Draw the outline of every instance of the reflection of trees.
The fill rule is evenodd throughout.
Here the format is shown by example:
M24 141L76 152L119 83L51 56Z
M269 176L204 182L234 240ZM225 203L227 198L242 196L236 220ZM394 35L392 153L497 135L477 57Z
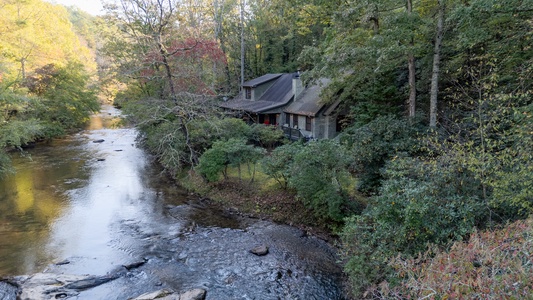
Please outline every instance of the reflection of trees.
M80 154L78 149L73 149L71 152L56 148L40 148L39 152L44 152L44 160L39 162L37 157L31 164L25 159L21 160L15 158L14 162L17 172L0 180L0 276L11 275L26 271L30 272L34 271L36 265L49 261L50 257L41 246L49 234L50 224L60 217L66 205L65 196L60 194L57 190L65 190L55 185L61 185L68 177L81 178L87 177L83 173L84 160L73 161L72 157ZM46 154L47 150L54 151ZM41 166L50 166L45 169Z

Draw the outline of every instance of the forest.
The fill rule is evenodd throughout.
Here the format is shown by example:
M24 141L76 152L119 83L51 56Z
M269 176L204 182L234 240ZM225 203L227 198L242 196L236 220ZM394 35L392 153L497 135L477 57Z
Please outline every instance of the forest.
M196 181L204 187L215 188L229 182L243 188L279 190L306 208L321 225L338 237L338 247L347 280L347 294L353 299L516 299L530 297L533 290L532 271L533 236L531 215L533 202L533 0L114 0L104 1L105 15L92 16L77 9L37 0L0 0L0 173L12 172L9 159L35 143L58 137L79 129L103 101L115 104L139 130L139 141L177 181ZM322 103L338 102L348 114L338 138L288 143L280 130L230 117L218 108L219 102L237 95L243 82L270 73L290 73L300 69L306 86L325 78L332 80L320 95Z

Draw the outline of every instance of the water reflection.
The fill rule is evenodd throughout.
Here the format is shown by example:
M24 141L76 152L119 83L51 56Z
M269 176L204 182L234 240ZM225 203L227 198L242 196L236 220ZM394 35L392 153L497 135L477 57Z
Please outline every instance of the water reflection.
M104 273L111 266L122 260L127 253L114 245L119 233L111 228L123 220L134 219L141 222L149 216L155 217L162 212L162 204L157 204L156 199L158 194L146 186L146 174L151 174L144 153L135 147L135 130L116 128L118 112L109 106L101 114L92 118L87 131L64 139L55 141L29 150L31 158L14 155L13 159L17 172L0 182L0 276L32 273L40 271L52 261L78 257L88 257L88 264L79 264L79 272ZM103 139L102 144L93 142ZM98 260L98 264L92 263L91 260Z

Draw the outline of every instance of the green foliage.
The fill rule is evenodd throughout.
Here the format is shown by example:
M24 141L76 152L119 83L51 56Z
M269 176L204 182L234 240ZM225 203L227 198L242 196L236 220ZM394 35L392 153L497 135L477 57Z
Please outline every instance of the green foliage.
M190 123L190 138L196 150L200 153L202 153L211 147L214 142L227 140L231 138L242 139L246 139L247 141L250 135L251 129L242 119L232 118L219 118L215 116L214 117L195 120Z
M385 163L399 152L409 152L413 153L418 151L416 135L420 126L418 122L414 120L408 120L404 118L399 118L392 115L376 117L373 121L363 126L354 125L344 130L340 138L343 143L350 149L353 160L354 167L359 176L358 190L368 194L372 194L376 192L382 178L380 172Z
M43 128L39 121L33 119L21 121L17 120L11 121L0 126L0 148L11 147L20 148L24 146L42 136Z
M10 88L0 85L0 176L11 171L11 162L7 151L14 148L21 150L25 146L29 143L37 140L46 137L46 126L40 121L33 118L31 112L38 100L19 93L13 92Z
M291 143L280 146L274 149L270 155L264 157L261 161L261 165L263 170L265 174L276 180L283 189L287 188L289 179L291 175L291 171L293 167L294 160L297 154L303 150L304 145L300 143Z
M189 160L190 153L185 144L185 138L182 131L180 129L180 123L176 120L164 120L159 123L142 127L142 143L147 149L149 151L154 154L165 169L169 170L173 175L184 167Z
M232 138L226 141L218 141L200 157L199 163L196 169L209 181L217 181L221 173L223 174L225 179L227 179L227 167L229 166L238 168L239 172L239 180L241 177L241 165L246 164L255 164L264 155L265 151L264 149L255 147L251 145L247 145L245 139L238 139Z
M396 158L387 164L384 181L379 194L371 199L367 208L361 216L354 216L348 219L343 234L344 249L349 261L345 269L352 279L355 293L361 293L372 284L385 279L393 273L387 265L388 259L400 253L409 256L425 250L428 244L445 245L454 240L460 240L468 236L475 226L483 224L490 213L488 205L480 200L481 194L478 181L472 179L472 175L457 162L449 157L441 157L436 160L424 161L407 157L405 158Z
M508 203L513 207L518 209L521 215L527 215L533 211L533 191L531 187L533 186L533 158L531 152L533 148L533 103L527 106L519 108L515 108L510 111L513 117L514 126L506 130L503 137L507 141L507 146L495 155L499 162L498 166L494 172L494 177L491 181L491 185L493 189L493 201L496 202L495 206L499 206L499 203Z
M276 145L281 143L285 137L282 129L276 126L270 126L263 124L251 124L250 140L264 148L271 149Z
M348 173L349 157L342 147L334 140L321 140L310 142L297 153L294 157L294 161L291 165L289 181L289 186L295 189L297 193L297 197L303 201L305 205L314 211L317 217L339 221L350 211L350 200L347 191L349 184L350 174Z
M47 65L35 71L35 73L27 78L26 85L31 93L42 98L42 102L40 106L36 108L34 112L38 118L49 123L53 126L70 129L75 128L79 128L83 123L87 121L91 113L98 111L99 106L94 89L88 88L89 78L81 64L70 62L66 67L58 67L52 64Z

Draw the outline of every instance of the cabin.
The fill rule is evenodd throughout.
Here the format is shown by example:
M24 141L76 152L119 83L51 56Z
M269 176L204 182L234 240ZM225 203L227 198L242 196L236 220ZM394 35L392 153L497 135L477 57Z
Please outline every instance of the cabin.
M324 104L320 97L323 88L327 86L331 81L327 79L322 79L316 83L305 88L301 93L296 96L294 101L283 110L284 121L283 123L284 131L289 132L291 141L297 138L294 129L297 129L305 139L331 139L336 137L341 130L341 122L344 118L343 114L339 112L339 107L340 101L338 100L331 104Z
M339 101L329 105L323 104L320 98L321 90L328 85L331 80L323 79L315 84L304 87L298 73L284 73L282 74L267 74L244 83L240 94L233 99L221 103L220 107L251 124L256 123L278 126L282 128L287 138L291 140L308 139L328 139L335 138L340 130L340 121L343 117L338 111Z
M258 123L270 125L277 125L280 123L283 110L294 98L293 79L298 74L267 74L255 79L245 82L242 87L241 92L234 99L221 103L220 106L226 110L234 112L236 116L240 117L248 123Z

